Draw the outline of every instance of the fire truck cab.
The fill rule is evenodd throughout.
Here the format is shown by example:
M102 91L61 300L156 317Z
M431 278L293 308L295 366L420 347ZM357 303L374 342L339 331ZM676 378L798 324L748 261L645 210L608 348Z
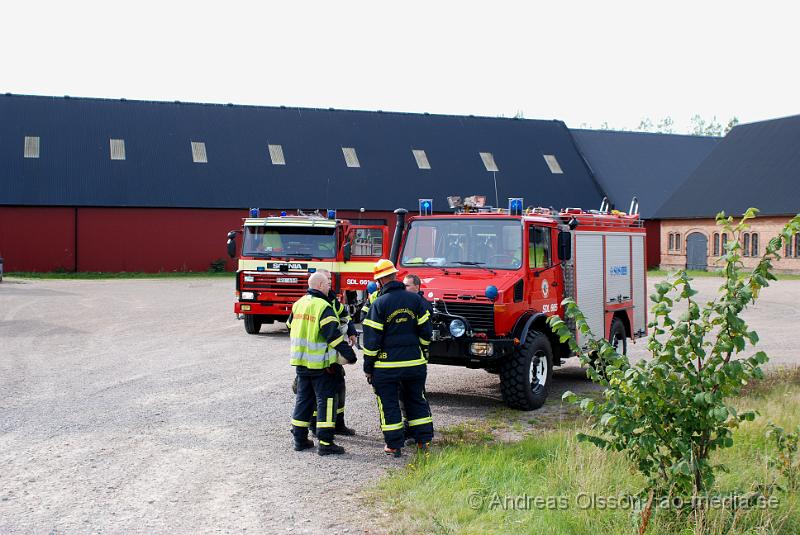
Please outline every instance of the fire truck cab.
M236 279L236 299L233 312L244 319L245 331L250 334L258 333L262 325L286 320L294 302L306 293L310 274L320 269L329 270L332 276L332 288L353 315L357 315L368 283L372 280L372 269L375 262L387 254L388 227L384 225L362 225L336 218L336 210L328 210L324 216L319 213L289 215L285 212L261 217L259 209L252 209L249 218L244 219L242 229L229 232L227 246L229 256L236 257L236 235L243 234Z
M407 227L402 214L398 214L398 230L404 233L397 257L401 277L412 272L421 278L423 296L432 303L434 334L428 362L484 369L500 375L501 391L506 405L528 411L544 404L552 381L553 366L560 366L572 353L547 326L546 318L563 313L562 300L567 297L574 298L586 317L594 336L609 339L621 353L626 351L628 340L646 335L645 231L638 215L638 202L632 203L629 214L608 210L607 202L597 212L570 208L558 212L544 208L523 208L523 199L509 199L509 209L485 208L480 201L462 205L459 198L452 198L457 210L454 214L432 215L430 199L420 201L420 215L410 218ZM575 333L580 344L585 342L580 333Z

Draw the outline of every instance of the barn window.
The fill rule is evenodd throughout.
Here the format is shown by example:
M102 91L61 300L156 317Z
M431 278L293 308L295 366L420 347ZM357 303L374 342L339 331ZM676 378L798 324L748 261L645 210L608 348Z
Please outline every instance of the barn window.
M495 162L493 154L489 152L479 152L480 156L487 171L492 172L498 172L499 170Z
M419 169L431 169L430 163L424 150L412 149L412 152L417 164Z
M759 255L759 237L758 233L752 233L751 236L751 256L756 257Z
M283 150L281 145L273 144L269 144L268 149L272 164L275 165L286 165Z
M743 256L747 257L750 256L750 234L748 233L744 233L743 236Z
M24 141L24 158L39 158L40 154L40 138L37 136L25 136Z
M792 240L787 240L785 247L785 258L789 258L793 256L793 245Z
M110 139L110 160L126 160L125 143L124 139Z
M674 249L674 237L675 237L674 233L669 233L668 238L668 251L673 251Z
M800 258L800 234L799 234L795 236L794 240L795 244L794 251L794 257L796 258Z
M546 154L543 157L549 168L552 174L563 174L563 171L559 163L554 155Z
M728 238L727 233L722 233L721 238L721 244L722 254L726 254L727 250L726 248L728 240Z
M675 248L678 253L682 252L681 251L681 237L680 233L676 233L675 238Z
M714 233L713 236L713 256L720 256L720 237L719 233Z
M192 158L194 163L208 163L207 157L206 146L204 142L199 142L191 141Z
M355 148L347 147L342 147L342 149L346 165L350 168L359 168L360 164L359 160L357 156Z

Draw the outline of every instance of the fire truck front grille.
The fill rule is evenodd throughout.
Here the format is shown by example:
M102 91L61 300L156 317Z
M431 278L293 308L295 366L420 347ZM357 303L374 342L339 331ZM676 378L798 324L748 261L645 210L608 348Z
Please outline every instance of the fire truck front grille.
M472 329L477 332L483 332L490 336L494 335L494 304L471 303L455 302L445 302L446 310L451 314L462 316L467 319Z
M243 282L241 286L241 291L254 291L262 294L259 300L269 299L273 299L277 296L279 300L294 301L306 294L308 287L308 274L271 273L253 275L255 279L254 282ZM279 279L296 279L296 282L279 282ZM265 293L275 295L262 295Z

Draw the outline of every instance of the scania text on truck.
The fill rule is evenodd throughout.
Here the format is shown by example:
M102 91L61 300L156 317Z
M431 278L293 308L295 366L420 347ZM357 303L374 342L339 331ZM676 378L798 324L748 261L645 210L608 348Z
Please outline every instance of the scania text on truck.
M242 229L229 232L227 246L229 256L235 257L237 248L236 235L243 234L236 278L236 299L234 312L244 318L245 331L250 334L258 333L262 325L286 320L294 302L307 292L309 275L319 269L326 269L332 273L332 287L352 314L358 314L367 284L372 280L372 267L376 261L387 254L388 227L384 225L363 225L336 218L336 210L328 210L323 216L318 212L308 214L298 211L298 215L289 215L285 212L261 217L259 209L252 209L248 218L244 219Z
M523 209L523 198L509 199L509 209L487 208L483 197L448 198L456 213L432 215L431 199L420 200L420 215L404 220L405 210L399 209L396 233L402 232L402 245L391 251L402 276L411 272L421 277L424 297L432 303L434 331L429 363L480 368L499 375L502 395L506 405L523 410L537 409L545 402L553 377L553 366L560 366L572 353L551 330L546 321L549 316L563 314L562 299L572 297L584 313L594 336L608 338L622 354L627 350L627 341L647 334L645 232L638 214L638 202L635 198L628 213L608 210L607 200L597 211L569 208L558 211L542 208ZM579 345L586 342L571 324Z

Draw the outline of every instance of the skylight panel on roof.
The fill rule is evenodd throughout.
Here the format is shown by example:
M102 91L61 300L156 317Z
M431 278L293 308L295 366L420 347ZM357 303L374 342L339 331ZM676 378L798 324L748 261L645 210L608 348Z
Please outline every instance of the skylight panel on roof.
M208 163L207 157L205 142L198 142L192 141L191 144L192 154L192 158L194 163Z
M24 141L24 158L39 158L40 154L40 138L37 136L25 136Z
M419 169L431 169L431 167L425 152L424 150L412 149L412 152L417 164Z
M545 154L543 155L544 159L548 166L552 174L563 174L563 171L559 163L554 155Z
M498 172L499 170L496 164L492 153L488 152L481 152L480 156L487 171L494 172Z
M286 165L283 150L281 145L273 144L269 144L268 147L270 157L273 165Z
M125 143L124 139L110 139L110 160L126 160Z
M355 149L348 147L342 147L342 149L346 165L350 168L359 168L360 164Z

